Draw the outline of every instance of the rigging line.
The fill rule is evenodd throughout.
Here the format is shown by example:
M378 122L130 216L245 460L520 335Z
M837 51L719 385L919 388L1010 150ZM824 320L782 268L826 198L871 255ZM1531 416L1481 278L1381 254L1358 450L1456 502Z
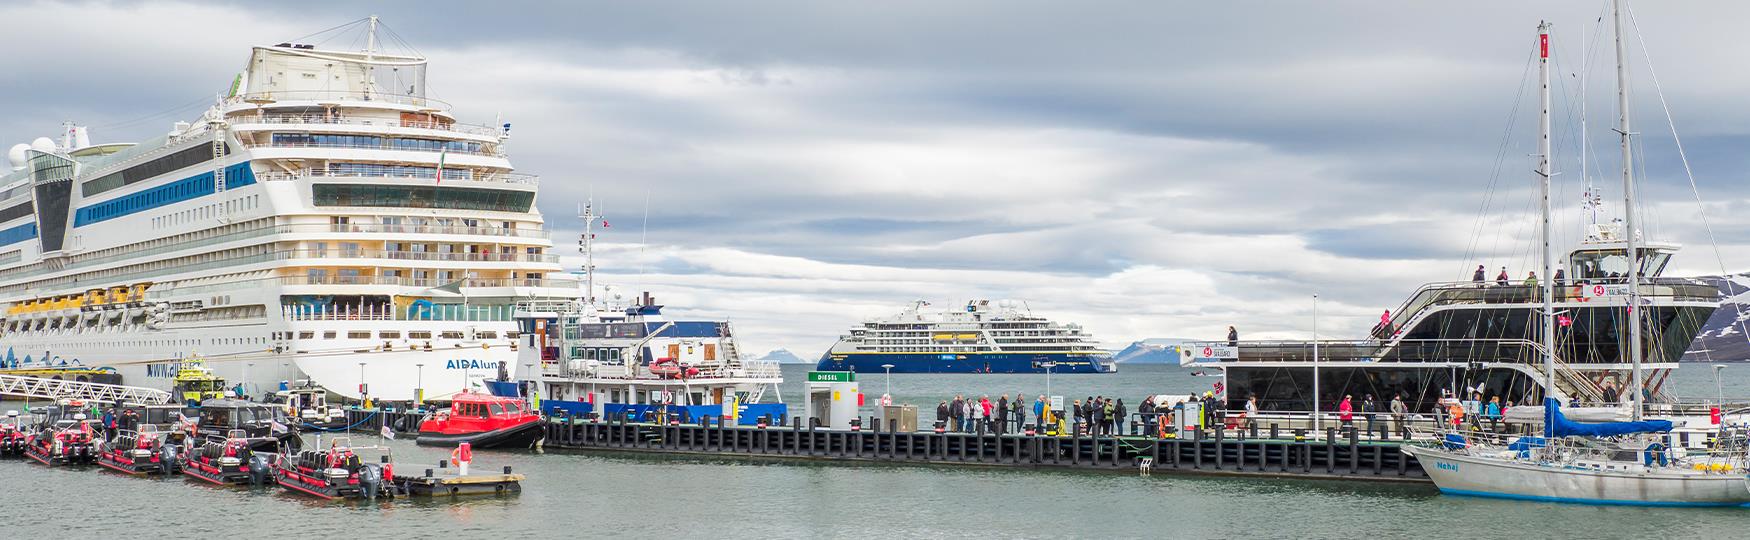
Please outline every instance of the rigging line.
M203 97L159 112L125 121L116 122L104 125L94 126L93 129L110 129L128 126L163 117L174 115L193 108L208 105L213 101L213 97Z
M648 185L644 202L644 210L641 224L638 273L637 283L641 285L645 273L646 263L648 222L651 191Z
M1673 116L1651 61L1650 54L1631 7L1627 12L1647 64L1650 77L1655 86L1656 93L1662 108L1683 168L1697 206L1698 213L1708 235L1711 246L1727 289L1728 301L1737 295L1735 284L1730 273L1726 269L1711 222L1707 215L1706 208L1699 194L1699 189L1689 161L1675 125ZM1741 333L1745 335L1746 342L1750 344L1750 329L1745 325L1742 305L1736 302L1732 302L1737 315L1736 319Z
M317 36L325 34L367 22L370 18L366 17L351 21L289 40L289 42L295 43L313 38ZM321 41L312 45L319 45L333 39L335 36L329 36Z
M1474 261L1480 254L1480 238L1487 225L1487 218L1499 180L1506 154L1510 148L1520 109L1523 102L1530 71L1536 57L1535 52L1529 52L1522 71L1521 83L1516 90L1515 100L1507 117L1507 122L1501 137L1485 191L1466 250L1465 260ZM1464 262L1463 269L1468 271L1470 262Z

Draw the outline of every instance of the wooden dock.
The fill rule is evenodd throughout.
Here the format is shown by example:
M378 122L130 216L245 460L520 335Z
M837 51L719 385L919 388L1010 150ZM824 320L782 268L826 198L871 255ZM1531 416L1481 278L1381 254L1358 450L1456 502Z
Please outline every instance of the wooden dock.
M1423 482L1429 479L1417 461L1399 450L1400 441L1364 439L1358 433L1330 428L1317 435L1258 437L1256 433L1197 430L1183 438L1159 438L1151 436L1057 436L1016 434L855 431L829 430L802 426L800 422L767 428L727 425L720 420L704 419L695 424L657 424L607 420L586 420L560 417L548 420L545 448L726 456L749 456L799 459L1098 470L1148 470L1153 472L1280 476Z

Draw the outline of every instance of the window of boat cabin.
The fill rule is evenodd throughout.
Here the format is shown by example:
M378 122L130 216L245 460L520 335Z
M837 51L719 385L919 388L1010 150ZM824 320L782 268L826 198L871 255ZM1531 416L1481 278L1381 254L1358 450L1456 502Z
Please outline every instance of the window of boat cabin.
M1629 266L1626 249L1615 249L1611 250L1581 251L1573 254L1570 263L1573 280L1605 280L1626 278ZM1671 254L1663 251L1640 249L1642 266L1642 276L1657 276L1667 264Z
M504 408L499 404L495 403L489 405L490 411L490 415L494 416L501 415L505 412Z

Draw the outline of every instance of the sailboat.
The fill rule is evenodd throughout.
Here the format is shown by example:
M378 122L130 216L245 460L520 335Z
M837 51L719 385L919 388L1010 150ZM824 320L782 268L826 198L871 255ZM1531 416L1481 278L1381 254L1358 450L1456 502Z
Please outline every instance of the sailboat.
M1737 506L1750 504L1750 477L1745 476L1746 456L1743 434L1722 432L1710 453L1672 453L1667 435L1674 427L1668 420L1643 420L1641 324L1642 255L1634 217L1635 205L1626 91L1619 91L1619 132L1622 140L1624 187L1624 234L1629 262L1626 283L1631 371L1632 421L1585 424L1567 420L1557 399L1544 399L1542 436L1510 437L1496 434L1447 432L1432 445L1405 445L1403 451L1417 459L1442 493L1539 501L1654 506ZM1549 51L1549 24L1539 25L1539 60L1542 104L1539 173L1542 186L1542 239L1545 276L1552 276L1550 208L1551 163ZM1546 388L1554 388L1556 375L1553 280L1542 281L1542 347ZM1615 0L1612 13L1615 22L1619 88L1626 88L1620 0Z

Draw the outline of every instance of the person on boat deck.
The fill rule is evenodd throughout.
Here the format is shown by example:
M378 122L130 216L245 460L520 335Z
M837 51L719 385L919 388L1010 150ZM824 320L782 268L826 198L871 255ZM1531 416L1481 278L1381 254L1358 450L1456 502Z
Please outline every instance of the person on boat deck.
M1393 334L1393 325L1389 309L1384 311L1380 318L1380 322L1373 328L1373 334L1376 338L1383 339L1389 339Z
M1533 272L1529 272L1528 277L1524 280L1523 285L1534 288L1538 286L1538 278L1534 270Z
M1503 412L1502 410L1499 396L1491 396L1488 403L1485 407L1483 412L1483 416L1486 421L1492 424L1498 421L1501 417Z
M1510 277L1505 266L1503 266L1500 272L1496 277L1497 284L1501 286L1507 286L1510 282Z
M1472 281L1480 285L1486 281L1486 274L1484 265L1479 264L1473 275Z
M1482 395L1479 391L1473 390L1470 393L1469 398L1462 402L1463 411L1465 416L1469 418L1473 427L1478 426L1478 418L1481 411Z
M1603 384L1601 391L1604 402L1608 404L1615 404L1620 402L1620 393L1616 386L1615 381L1606 379Z
M1237 347L1237 343L1239 339L1239 335L1237 331L1236 327L1230 325L1228 329L1228 341L1230 346Z
M1345 395L1338 407L1339 415L1339 419L1344 427L1352 427L1353 413L1352 395Z
M1368 433L1372 433L1376 431L1376 414L1378 411L1378 406L1372 394L1365 394L1361 406L1361 411L1366 421Z
M1565 284L1565 271L1561 268L1557 268L1552 278L1555 286L1560 287Z

